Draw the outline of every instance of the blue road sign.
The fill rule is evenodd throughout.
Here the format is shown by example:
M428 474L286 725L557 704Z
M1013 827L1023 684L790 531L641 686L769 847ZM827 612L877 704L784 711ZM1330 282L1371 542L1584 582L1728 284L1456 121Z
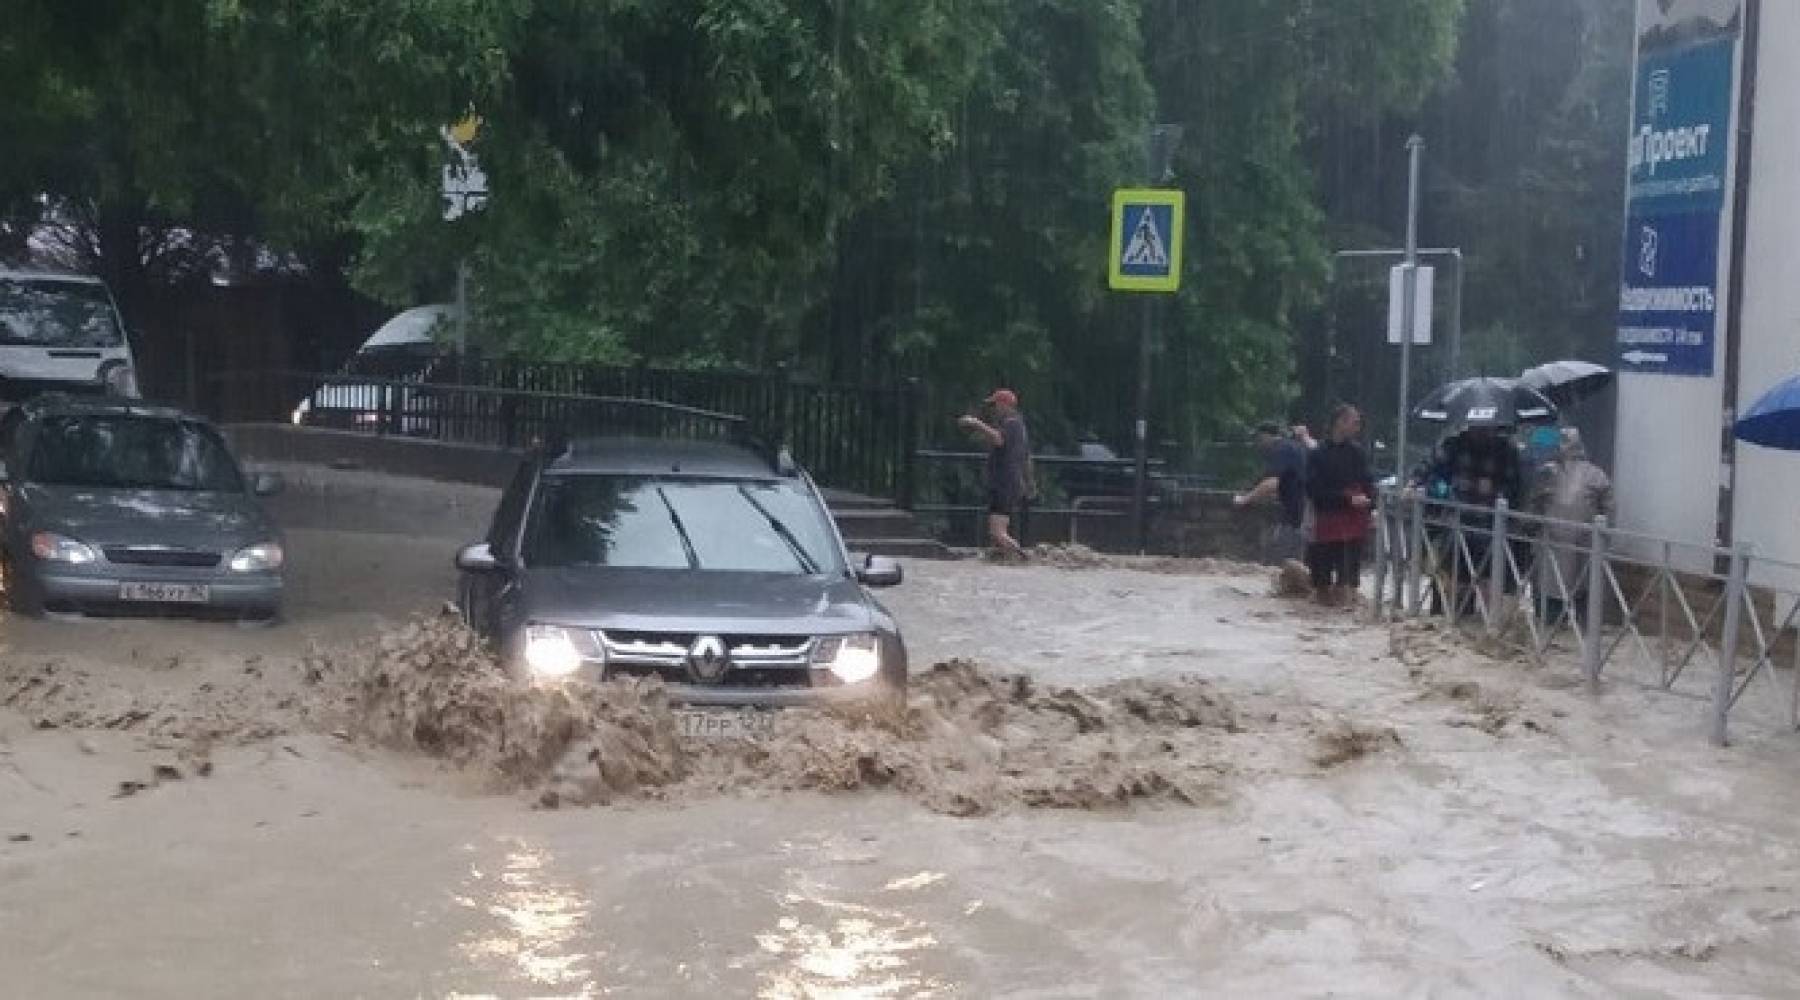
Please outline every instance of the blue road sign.
M1132 292L1175 293L1180 287L1185 207L1185 192L1168 190L1127 189L1115 191L1109 259L1109 286L1115 290Z

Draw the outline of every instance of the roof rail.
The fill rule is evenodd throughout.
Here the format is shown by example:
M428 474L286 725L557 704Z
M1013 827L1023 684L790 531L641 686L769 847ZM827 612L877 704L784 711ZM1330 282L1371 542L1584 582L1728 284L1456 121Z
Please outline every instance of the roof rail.
M777 437L758 433L748 425L748 421L732 424L729 436L731 443L752 450L765 460L776 475L786 478L799 476L799 468L788 446Z

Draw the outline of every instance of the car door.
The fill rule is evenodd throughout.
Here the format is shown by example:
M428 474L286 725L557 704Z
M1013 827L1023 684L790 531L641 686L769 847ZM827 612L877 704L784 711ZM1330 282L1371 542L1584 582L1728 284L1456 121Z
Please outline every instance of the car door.
M503 493L485 540L499 565L495 571L479 573L464 572L461 578L459 601L468 624L481 635L495 637L501 628L500 611L503 602L516 584L518 563L518 540L537 477L538 463L531 458L522 462L512 481Z
M21 464L23 460L20 445L27 412L21 407L13 407L0 417L0 536L11 534L15 496L14 485L17 477L22 471Z

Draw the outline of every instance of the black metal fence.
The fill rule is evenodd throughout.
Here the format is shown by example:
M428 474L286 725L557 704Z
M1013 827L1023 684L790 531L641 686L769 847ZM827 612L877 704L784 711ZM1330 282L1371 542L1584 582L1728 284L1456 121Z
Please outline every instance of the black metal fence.
M361 357L347 372L330 374L275 369L226 373L202 381L190 405L220 422L287 422L371 433L514 447L525 446L556 428L573 435L608 433L699 438L750 436L787 447L821 484L912 505L915 495L920 396L916 383L876 386L809 382L778 374L684 371L529 363L456 357L424 359Z

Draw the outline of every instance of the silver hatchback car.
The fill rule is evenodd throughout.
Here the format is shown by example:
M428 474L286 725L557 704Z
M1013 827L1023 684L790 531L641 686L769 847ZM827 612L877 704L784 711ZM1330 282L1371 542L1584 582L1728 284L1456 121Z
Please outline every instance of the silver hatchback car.
M26 403L0 420L0 479L0 576L10 608L22 614L179 612L196 616L262 620L277 618L282 600L284 551L281 536L257 499L280 490L280 480L272 475L246 476L214 426L182 411L120 400L49 397Z

